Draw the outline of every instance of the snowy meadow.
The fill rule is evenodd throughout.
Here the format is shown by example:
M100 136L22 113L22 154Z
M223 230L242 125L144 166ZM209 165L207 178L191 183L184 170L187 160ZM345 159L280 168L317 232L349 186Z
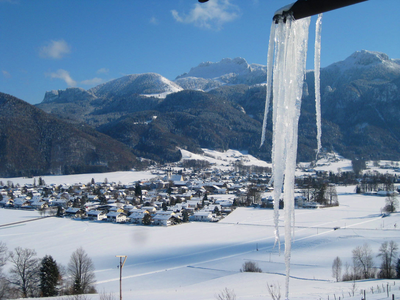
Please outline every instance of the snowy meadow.
M272 299L266 284L280 286L282 295L284 291L285 272L283 236L280 249L274 245L274 231L273 210L257 208L238 208L219 223L194 222L168 227L144 226L129 224L114 224L97 221L82 221L53 217L12 225L7 224L39 217L38 212L6 209L0 209L0 239L11 250L18 247L35 249L39 258L50 254L59 264L67 265L71 255L77 248L82 247L92 259L96 267L97 291L105 291L119 297L119 260L115 255L128 255L123 271L123 299L214 299L225 288L235 291L236 299ZM332 276L332 262L338 255L344 263L352 264L352 249L367 243L373 251L375 268L380 266L380 259L377 255L380 245L386 241L400 242L400 214L394 213L382 219L381 210L385 203L385 197L355 194L355 186L338 186L337 190L340 206L331 208L315 209L296 209L291 262L290 299L361 299L360 290L367 290L367 299L388 299L385 292L377 293L377 287L390 286L390 300L393 293L400 298L400 280L365 280L353 282L336 282ZM93 174L69 176L44 177L46 183L57 183L78 180L87 183L93 176L101 176L97 180L101 181L106 177L111 181L131 181L153 177L150 173L129 172L129 177L124 171L117 174ZM261 273L240 272L246 261L253 261L262 269ZM346 168L349 161L341 161L334 168ZM283 233L284 221L282 212L279 223ZM91 299L98 299L98 295L90 295Z

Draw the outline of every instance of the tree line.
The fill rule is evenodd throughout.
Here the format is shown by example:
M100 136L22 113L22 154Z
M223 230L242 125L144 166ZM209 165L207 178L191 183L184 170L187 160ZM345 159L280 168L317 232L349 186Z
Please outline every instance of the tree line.
M375 267L374 262L374 256L370 247L366 242L363 246L358 246L352 250L352 259L353 265L345 264L343 275L342 274L343 265L339 256L335 258L332 265L332 277L334 277L336 281L349 281L374 278L387 279L400 278L400 259L398 256L399 245L393 241L384 241L379 248L379 253L375 256L381 259L380 267Z
M95 293L95 268L91 259L81 246L72 253L67 268L56 262L51 255L46 255L42 258L37 257L36 251L32 249L17 247L13 251L9 251L4 243L0 241L0 300L9 299L35 297L48 297L62 295L74 295L91 293ZM3 268L8 262L10 265L7 275L3 272Z

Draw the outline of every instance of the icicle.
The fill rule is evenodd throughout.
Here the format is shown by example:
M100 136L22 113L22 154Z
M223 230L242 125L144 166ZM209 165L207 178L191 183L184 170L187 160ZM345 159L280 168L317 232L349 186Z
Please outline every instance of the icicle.
M267 116L269 111L269 107L271 95L272 85L272 80L273 58L274 43L275 37L275 24L276 23L272 22L270 33L269 46L268 45L267 67L267 73L266 94L266 98L264 115L262 131L262 134L260 147L262 146L265 140L265 136L267 123Z
M267 101L269 100L271 91L268 80L273 79L273 131L272 162L274 189L274 210L275 242L280 248L279 225L279 201L283 192L285 215L285 253L286 275L286 298L288 298L290 269L292 234L294 215L294 177L296 164L298 133L298 125L305 72L309 24L310 18L295 21L288 17L285 23L280 20L271 32L268 54L268 73L272 71L272 61L274 63L272 76L267 77ZM272 57L272 38L274 38L275 44L274 61ZM266 109L265 114L269 113Z
M284 192L285 222L285 254L286 276L286 293L285 297L288 298L289 292L290 265L291 255L292 231L292 218L294 211L294 183L297 153L298 131L298 122L300 115L301 102L306 65L306 61L308 40L308 30L310 22L310 17L296 21L291 21L291 28L288 33L289 37L287 41L285 72L286 76L285 85L287 92L284 99L285 107L284 115L286 126L286 137L284 142L286 146Z
M274 185L274 214L275 236L275 246L277 243L280 251L279 228L279 202L281 195L283 183L283 173L285 160L284 159L284 144L281 140L285 138L282 134L278 134L285 130L283 130L284 123L281 119L283 115L277 111L282 108L281 102L279 101L284 93L284 89L281 88L285 79L283 79L285 59L284 61L286 35L288 23L287 24L280 22L277 26L277 30L275 36L275 60L273 78L273 135L272 158L272 166Z
M315 98L316 114L317 136L317 143L316 160L318 159L318 155L321 149L321 136L322 132L321 127L321 110L320 79L320 67L321 45L321 36L322 14L319 14L316 24L315 45L314 65L315 71L314 70L315 92Z
M268 51L267 80L266 102L264 114L263 131L260 145L264 144L269 104L272 92L273 118L273 128L272 165L274 189L274 210L275 244L278 244L280 251L279 222L279 201L283 193L285 221L285 263L286 267L285 298L288 299L289 289L291 246L294 234L294 186L298 137L298 125L306 66L308 39L308 32L310 21L310 17L295 21L289 16L284 23L282 19L276 24L272 23ZM317 54L320 58L320 26L318 25L319 40L316 44ZM319 23L322 23L319 16Z

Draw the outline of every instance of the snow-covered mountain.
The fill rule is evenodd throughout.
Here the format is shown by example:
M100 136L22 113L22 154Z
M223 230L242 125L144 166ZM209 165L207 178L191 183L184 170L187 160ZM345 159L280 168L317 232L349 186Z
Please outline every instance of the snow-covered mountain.
M70 121L87 123L102 132L128 145L136 155L165 160L178 159L177 147L200 152L201 147L220 149L234 148L248 150L265 159L269 159L270 149L259 149L260 130L264 112L265 96L266 66L255 64L248 64L244 58L227 58L217 62L206 62L194 67L187 73L181 75L173 82L158 74L151 73L128 75L97 86L87 91L78 88L47 92L43 102L36 106L48 112ZM323 147L336 150L348 158L361 157L371 159L392 159L400 157L400 59L391 59L384 53L362 50L354 53L344 60L321 69L321 100L323 128ZM304 87L300 124L298 158L307 159L315 154L315 111L314 72L308 70ZM157 119L148 126L142 126L146 120L150 119L157 114Z
M164 98L169 94L185 90L192 90L209 91L225 85L245 84L250 86L266 82L266 66L258 64L248 64L244 58L237 57L233 59L225 58L218 62L204 62L195 67L191 68L189 72L178 76L175 81L171 81L161 75L154 73L134 74L125 76L99 85L87 91L81 88L69 88L62 90L46 92L44 99L42 103L57 102L91 101L97 98L104 98L137 95ZM334 63L322 69L322 87L322 91L326 86L328 90L341 83L360 79L378 81L392 80L400 75L400 59L390 59L386 54L372 51L362 50L354 53L343 61Z
M379 67L380 68L393 69L393 73L394 72L398 74L400 71L400 59L390 59L388 55L384 53L374 51L362 50L361 51L357 51L344 60L339 62L334 63L327 67L328 69L333 67L337 67L343 70L341 71L352 69L362 69Z
M215 87L226 84L241 84L254 85L265 81L266 75L266 66L255 64L248 64L244 58L237 57L233 59L227 58L223 59L219 62L214 63L212 62L204 62L193 68L187 73L182 74L176 78L175 82L184 88L191 88L201 90L209 90Z
M174 93L183 90L182 88L175 83L160 75L155 73L146 73L142 74L135 74L129 75L104 83L89 90L92 93L98 97L118 96L122 96L135 94L149 96L154 96L162 98L171 93Z
M146 73L142 74L137 74L127 75L122 77L99 85L89 90L85 90L81 88L68 88L65 90L53 90L46 93L42 103L59 102L65 103L70 102L85 101L89 102L98 98L110 98L129 96L135 95L160 98L164 98L169 94L184 90L179 85L156 73Z
M46 92L42 103L49 103L51 102L64 103L80 101L91 101L97 98L92 92L84 90L85 89L72 87L73 88L68 88L65 90L54 90Z
M266 66L258 64L248 64L245 59L239 57L233 59L227 58L223 59L219 62L204 62L193 68L187 73L182 74L175 79L175 83L179 84L183 89L190 89L208 91L223 85L243 84L252 85L263 83L266 79ZM359 79L379 81L380 80L392 80L400 75L400 59L390 59L386 54L379 52L362 50L354 52L351 56L342 61L334 63L322 70L325 74L329 74L326 78L333 78L340 83ZM334 83L330 82L326 84L330 86Z
M400 76L400 59L391 59L384 53L365 50L354 52L354 53L343 61L337 62L330 65L322 70L325 74L330 73L330 78L335 78L337 83L342 83L354 80L370 80L375 82L392 80ZM332 85L334 82L330 82Z

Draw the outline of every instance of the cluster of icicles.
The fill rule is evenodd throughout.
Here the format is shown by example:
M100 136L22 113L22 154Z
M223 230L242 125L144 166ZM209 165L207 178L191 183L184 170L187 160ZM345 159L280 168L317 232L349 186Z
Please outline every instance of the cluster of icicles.
M280 247L279 226L279 201L283 189L285 231L285 257L286 271L285 296L288 300L289 286L292 233L294 221L294 183L297 151L298 133L298 124L300 113L302 94L306 68L306 62L310 17L298 20L289 17L284 21L272 22L268 51L267 72L267 82L266 101L261 144L264 144L268 112L272 95L273 115L273 130L272 163L274 190L274 208L275 244ZM320 62L321 40L321 29L322 13L317 18L316 31L314 68L315 66L315 85L317 136L317 156L321 146L321 124L320 101Z

